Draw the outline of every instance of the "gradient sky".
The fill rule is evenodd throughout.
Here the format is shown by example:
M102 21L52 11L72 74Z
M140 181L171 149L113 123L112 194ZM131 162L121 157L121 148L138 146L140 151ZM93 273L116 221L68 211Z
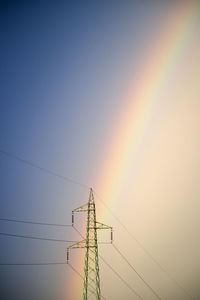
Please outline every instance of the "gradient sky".
M1 135L0 149L92 187L120 220L171 276L196 299L200 298L198 282L200 271L199 205L200 145L199 139L200 123L200 1L153 1L112 1L0 1L0 14L1 53L0 122ZM86 203L89 193L87 189L44 173L10 157L0 154L1 175L1 217L46 222L70 224L72 209ZM1 292L5 299L81 300L82 282L67 266L23 267L0 266ZM190 299L150 258L128 234L96 197L98 221L114 226L114 240L116 245L164 300L185 300ZM65 261L67 244L5 237L1 236L0 262L30 262ZM99 251L145 300L155 299L154 295L150 292L120 257L111 245L100 245ZM39 226L0 222L2 232L50 237L60 239L81 240L71 228L43 228ZM109 300L137 299L100 260L101 292ZM82 275L83 269L83 250L73 250L70 257L71 262ZM84 233L85 220L83 216L76 216L77 227ZM99 233L99 239L106 242L109 238L109 233Z

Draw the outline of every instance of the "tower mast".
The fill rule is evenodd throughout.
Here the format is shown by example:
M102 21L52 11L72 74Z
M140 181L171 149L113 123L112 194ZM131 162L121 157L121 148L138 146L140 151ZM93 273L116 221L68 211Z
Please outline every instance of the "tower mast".
M90 190L88 203L72 211L72 227L74 224L74 212L87 212L86 236L85 240L79 242L68 247L67 250L67 263L69 260L69 248L86 248L85 255L84 273L83 288L83 300L93 299L100 300L101 298L100 282L99 267L98 246L97 229L111 229L111 243L112 241L112 227L103 224L96 221L96 210L93 192L92 188Z

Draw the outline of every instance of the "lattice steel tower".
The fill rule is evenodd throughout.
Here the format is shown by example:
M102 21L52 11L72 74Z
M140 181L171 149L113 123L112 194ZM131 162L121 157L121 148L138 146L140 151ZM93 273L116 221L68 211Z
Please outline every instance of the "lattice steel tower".
M90 190L88 203L80 207L73 210L72 213L72 226L74 226L74 212L87 212L86 238L78 243L72 245L67 248L67 263L69 260L69 248L86 248L85 257L84 275L83 290L83 300L91 299L95 299L100 300L101 298L100 282L99 267L98 248L97 229L111 229L111 244L113 239L112 227L103 224L96 221L96 211L94 197L92 188Z

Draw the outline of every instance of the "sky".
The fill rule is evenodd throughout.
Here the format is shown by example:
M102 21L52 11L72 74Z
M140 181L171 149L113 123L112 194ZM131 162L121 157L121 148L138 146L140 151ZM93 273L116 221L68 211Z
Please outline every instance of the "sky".
M200 298L198 279L200 275L199 201L200 149L199 135L200 129L200 1L145 0L105 1L8 1L0 1L0 34L1 40L0 67L0 167L1 186L0 195L0 218L71 225L71 210L88 202L90 186L94 191L98 221L113 227L114 244L99 244L99 253L144 300L157 299L154 293L147 287L119 254L115 247L123 254L161 299L187 300ZM1 250L0 257L0 288L5 300L17 299L82 300L82 280L68 265L30 266L3 266L2 263L23 263L66 262L66 249L69 243L26 239L0 235ZM82 239L73 228L9 222L0 220L2 233L78 241ZM102 295L107 299L139 299L99 257L101 287ZM83 276L84 249L70 250L70 263ZM86 215L82 213L75 216L75 224L81 233L85 235ZM110 232L98 232L99 242L109 242Z

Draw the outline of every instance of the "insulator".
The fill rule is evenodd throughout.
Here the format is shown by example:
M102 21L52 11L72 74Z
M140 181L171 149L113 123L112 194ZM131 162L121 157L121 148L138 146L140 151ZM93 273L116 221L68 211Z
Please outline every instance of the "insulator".
M74 213L72 211L72 227L74 224Z
M113 241L113 230L111 228L111 244Z
M69 260L69 249L67 249L67 264Z

